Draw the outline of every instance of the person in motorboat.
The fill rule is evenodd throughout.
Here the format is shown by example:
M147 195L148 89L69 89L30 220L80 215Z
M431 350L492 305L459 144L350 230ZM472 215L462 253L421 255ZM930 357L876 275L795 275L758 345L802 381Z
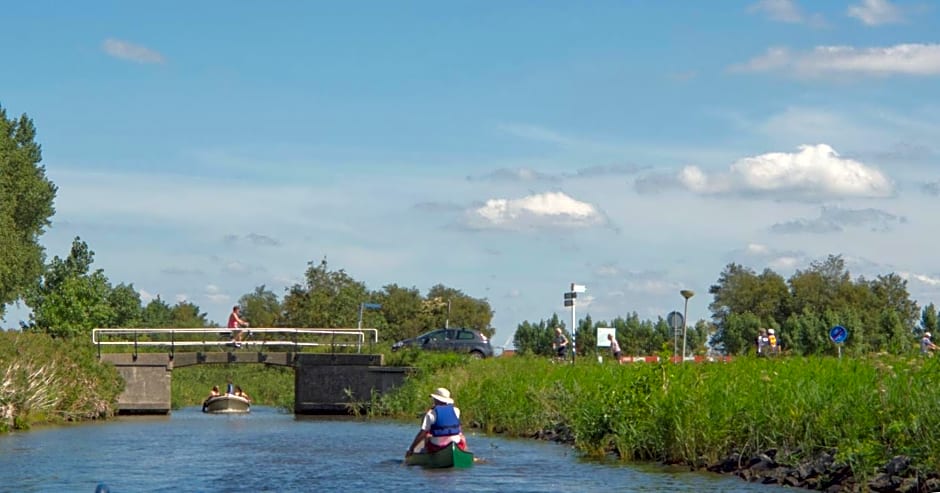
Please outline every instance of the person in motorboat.
M220 389L219 389L218 385L214 385L211 390L209 394L203 403L203 409L206 409L205 408L208 403L212 398L217 397L221 395Z
M460 410L454 405L454 401L448 389L442 387L435 390L430 396L432 400L432 406L424 415L420 429L406 452L406 457L416 453L432 453L448 447L452 443L456 443L458 448L465 451L467 450L466 440L463 434L460 419Z
M236 386L235 388L234 395L240 397L241 397L249 401L251 400L248 394L242 390L240 386Z

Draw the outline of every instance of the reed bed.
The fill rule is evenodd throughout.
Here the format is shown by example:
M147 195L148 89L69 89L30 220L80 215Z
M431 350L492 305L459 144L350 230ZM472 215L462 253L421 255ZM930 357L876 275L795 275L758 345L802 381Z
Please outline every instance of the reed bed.
M123 389L124 382L115 369L99 364L91 347L85 344L67 340L55 339L43 334L24 333L17 331L0 331L0 432L18 429L27 429L36 424L48 424L109 417L114 414L117 397Z
M565 433L577 449L588 455L615 454L624 460L649 460L704 466L736 453L749 457L773 449L779 462L799 462L823 451L835 451L837 460L851 467L857 478L868 478L895 455L908 455L917 470L940 473L940 404L940 361L929 359L876 356L868 358L790 358L770 359L738 358L731 362L696 364L601 364L586 359L576 364L553 364L542 358L517 357L467 362L462 366L422 372L395 393L379 398L373 412L407 419L419 415L429 403L427 394L437 386L448 387L456 397L465 422L482 430L519 436L541 436L547 431Z

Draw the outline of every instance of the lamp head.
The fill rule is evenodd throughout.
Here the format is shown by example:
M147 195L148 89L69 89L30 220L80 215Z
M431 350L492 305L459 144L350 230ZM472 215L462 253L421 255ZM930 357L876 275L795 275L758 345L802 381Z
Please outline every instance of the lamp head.
M690 290L681 290L680 293L686 300L694 296L694 292Z

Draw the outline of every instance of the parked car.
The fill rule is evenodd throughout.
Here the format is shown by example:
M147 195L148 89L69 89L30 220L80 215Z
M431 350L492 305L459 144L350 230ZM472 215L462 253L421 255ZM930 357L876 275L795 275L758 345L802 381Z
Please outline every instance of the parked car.
M475 358L493 357L493 349L488 338L480 332L472 329L454 328L444 328L428 332L413 338L401 340L393 344L392 351L396 351L405 347L414 347L427 350L453 351L461 353L466 353Z

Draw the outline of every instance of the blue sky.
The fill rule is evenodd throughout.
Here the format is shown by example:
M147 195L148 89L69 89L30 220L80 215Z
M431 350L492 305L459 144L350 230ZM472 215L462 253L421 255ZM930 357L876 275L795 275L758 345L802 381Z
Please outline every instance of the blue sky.
M730 261L788 275L830 254L842 254L853 276L898 273L908 279L910 293L921 305L940 300L940 267L935 259L940 217L940 6L924 1L855 0L823 2L764 0L708 2L163 2L158 4L19 2L3 7L7 45L0 80L0 102L12 116L26 112L38 126L47 174L59 187L53 224L42 239L49 255L65 256L75 235L87 241L112 283L131 282L146 297L193 301L220 324L237 298L263 283L278 294L301 278L308 262L323 259L374 289L393 283L426 290L438 282L492 303L497 346L504 344L520 321L569 316L561 297L572 281L588 286L577 311L603 321L632 312L652 319L682 307L681 288L697 291L689 304L690 319L709 317L707 290ZM15 306L6 317L9 326L25 314Z

